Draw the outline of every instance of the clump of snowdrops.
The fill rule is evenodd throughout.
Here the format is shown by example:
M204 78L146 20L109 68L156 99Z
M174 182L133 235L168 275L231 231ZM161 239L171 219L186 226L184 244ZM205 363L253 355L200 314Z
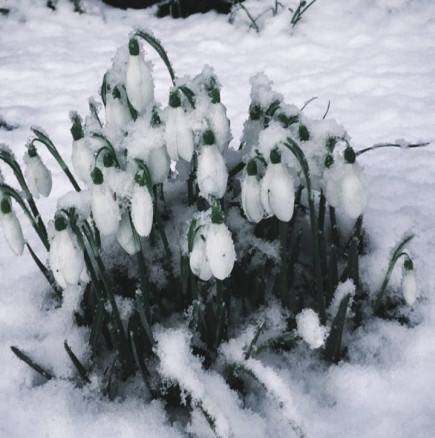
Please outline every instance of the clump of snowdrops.
M111 68L104 76L100 92L102 105L90 99L90 112L85 118L71 111L72 172L45 131L35 127L24 156L24 173L8 146L0 148L0 159L12 168L20 188L16 189L0 179L0 222L7 245L19 256L26 247L51 286L60 306L66 294L80 294L80 305L74 315L77 325L87 328L92 357L83 363L65 342L64 346L77 371L77 377L84 385L99 376L103 392L113 397L120 384L139 375L150 398L164 398L170 406L201 412L217 436L230 436L230 427L205 387L200 390L183 375L196 372L197 383L208 379L204 370L218 370L235 389L243 385L243 376L256 379L288 414L289 398L283 394L282 383L274 371L260 363L261 355L270 350L281 351L303 346L316 352L326 361L337 362L343 358L342 331L355 329L373 315L389 317L385 301L389 280L397 260L403 260L403 298L395 303L413 305L418 292L412 258L404 248L413 235L406 236L394 249L383 283L377 292L368 290L359 274L359 258L367 253L367 238L363 229L363 214L368 200L360 158L361 154L380 147L404 145L381 144L356 152L344 128L331 119L312 120L273 90L271 82L261 73L251 79L251 101L239 148L229 147L232 137L218 79L210 66L193 78L178 79L163 47L150 33L136 29L128 44L118 50ZM40 213L34 200L51 195L51 174L41 159L45 149L55 157L73 188L58 200L56 215L47 222ZM172 85L164 108L155 99L151 64L144 59L142 40L157 51L171 75ZM48 252L40 257L25 240L15 210L18 206L25 214ZM14 346L14 353L48 380L56 376L32 359L31 355ZM303 436L302 428L295 418L286 418L297 435Z

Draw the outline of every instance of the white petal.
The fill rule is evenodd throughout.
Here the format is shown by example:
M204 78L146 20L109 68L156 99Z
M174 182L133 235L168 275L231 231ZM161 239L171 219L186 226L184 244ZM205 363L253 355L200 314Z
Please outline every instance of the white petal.
M190 267L193 273L203 281L207 281L213 276L210 266L206 253L206 244L205 240L202 235L197 235L194 243L192 251L190 254Z
M52 187L52 180L51 173L41 160L39 156L29 157L28 160L26 171L32 173L38 194L40 194L45 197L48 197L51 191Z
M211 271L214 277L220 280L227 278L230 274L233 268L236 257L234 246L230 231L228 229L224 224L211 224L206 236L206 254L209 261Z
M218 148L221 153L225 152L231 139L230 127L230 123L228 118L226 114L226 110L225 106L221 103L214 104L212 102L209 106L209 111L207 116L212 130L214 132L216 144Z
M143 114L148 107L152 104L154 97L154 88L152 75L150 69L139 54L139 56L129 55L126 71L126 89L129 101L139 114Z
M170 166L170 159L165 146L162 146L151 149L147 161L151 175L152 180L154 184L163 183L166 179L169 172Z
M177 161L180 157L189 163L192 158L194 147L194 142L193 133L189 125L185 112L181 107L175 108L169 107L168 109L165 134L165 137L168 153L172 160Z
M414 304L418 296L418 292L416 275L414 270L409 270L403 269L402 284L402 289L404 298L407 304L411 306Z
M358 218L363 212L367 204L367 194L362 179L361 173L355 164L346 164L342 181L342 207L346 214L347 214L354 219Z
M242 207L247 218L250 222L259 223L263 218L264 214L264 210L263 206L261 202L260 191L260 185L256 175L246 175L242 182L241 189Z
M153 206L152 199L148 190L146 186L142 187L136 184L133 190L133 194L131 200L131 210L132 220L135 228L137 232L140 236L145 237L149 235L152 227L153 219Z
M110 189L104 184L98 185L93 185L92 190L92 209L93 217L98 228L102 235L109 235L114 233L117 231L121 217L118 204L116 202Z
M296 316L297 329L299 335L304 341L308 343L311 349L316 349L321 347L324 343L327 333L327 329L320 324L319 318L316 312L311 309L305 309Z
M85 265L83 252L77 242L75 238L68 229L60 231L56 231L51 244L50 251L50 266L57 281L63 288L67 285L77 285L81 276Z
M119 127L123 127L131 122L132 118L129 110L126 104L121 100L123 99L115 98L109 93L106 98L106 108L105 106L106 114L106 120L107 124L112 125Z
M6 214L1 214L0 217L1 227L2 227L5 239L13 252L17 255L22 255L24 248L24 240L22 230L19 222L17 218L13 212Z
M127 212L123 212L119 228L116 235L117 240L120 245L128 254L132 255L138 252L138 249L131 225L129 215Z
M228 172L223 158L216 145L207 146L203 146L198 160L197 179L201 195L205 198L212 196L218 198L222 198L225 194L228 176Z
M94 155L93 151L89 148L85 139L83 138L73 141L72 150L72 161L74 169L77 174L82 181L88 184L92 183L91 182L91 177L90 176L91 168L94 164Z
M269 199L269 194L270 186L272 173L269 171L268 172L269 166L265 174L261 180L260 185L260 197L262 205L267 216L272 216L273 214L270 204Z
M293 180L292 178L282 163L268 165L273 167L271 169L272 175L269 188L269 205L274 215L281 221L288 222L292 217L294 209L294 199L295 201Z

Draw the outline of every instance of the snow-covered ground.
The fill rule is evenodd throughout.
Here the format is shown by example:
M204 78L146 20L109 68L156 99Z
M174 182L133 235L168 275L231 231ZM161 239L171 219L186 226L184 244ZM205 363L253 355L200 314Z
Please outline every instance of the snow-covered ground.
M330 100L329 115L345 126L356 149L398 139L431 141L433 145L419 150L383 149L361 156L371 196L364 220L373 253L363 263L364 279L373 291L380 285L391 249L408 230L417 233L410 247L418 274L420 297L413 312L414 328L401 326L398 322L375 320L357 332L350 347L349 361L325 368L308 355L289 355L274 368L283 381L309 437L435 437L435 302L434 298L435 222L435 2L427 0L318 0L292 32L287 12L265 20L263 32L256 34L239 20L233 25L214 13L193 16L185 20L156 19L150 11L119 11L100 6L95 0L86 2L88 13L81 16L72 12L72 5L62 0L58 12L50 12L39 0L0 1L0 7L14 6L9 18L0 16L0 117L18 128L11 131L0 130L0 143L7 143L21 160L32 124L42 126L68 158L71 145L69 110L87 113L88 97L95 96L116 49L126 43L134 25L150 29L163 42L178 76L198 74L205 63L213 66L222 84L222 100L228 108L235 145L239 141L249 102L249 78L262 70L274 81L275 89L285 95L287 102L302 106L311 96L319 97L306 108L307 115L321 118ZM111 402L100 396L94 387L76 388L65 379L42 384L33 371L13 355L9 347L16 344L65 378L72 373L72 366L62 346L65 338L77 353L86 356L82 332L74 327L64 308L48 312L44 300L46 284L27 252L21 257L13 257L4 243L0 244L0 437L154 437L187 436L179 424L170 425L161 403L143 404L140 385L131 388L129 397ZM246 410L235 419L234 437L254 436L283 437L292 436L287 422L267 399L258 404L258 415ZM157 99L166 105L170 83L168 72L154 51L146 51L154 66ZM69 189L61 170L54 170L54 195L39 202L44 218L53 217L56 197ZM25 236L40 254L44 251L27 222L22 220ZM199 420L190 429L200 437L206 436ZM203 374L201 382L219 387L214 377ZM399 288L401 271L396 269L391 284ZM52 157L43 155L50 169L58 169ZM6 180L12 176L2 167ZM262 0L261 7L275 2ZM245 3L255 7L256 0Z

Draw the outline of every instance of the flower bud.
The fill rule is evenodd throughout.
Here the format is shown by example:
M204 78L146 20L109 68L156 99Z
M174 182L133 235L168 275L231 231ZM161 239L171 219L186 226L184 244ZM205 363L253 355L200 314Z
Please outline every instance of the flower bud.
M1 199L0 208L0 225L3 231L5 239L13 253L17 255L22 255L24 248L24 239L21 227L19 222L15 214L12 209L9 199L5 197Z
M129 44L129 54L126 71L126 89L128 98L131 104L139 114L143 114L147 108L151 105L154 99L154 85L151 70L148 64L144 62L139 50L139 45L136 39L132 38Z
M39 198L39 194L45 197L48 197L52 188L52 180L51 173L44 164L37 153L36 148L32 145L28 150L24 157L24 161L26 165L24 175L26 179L28 187L31 193L35 198Z
M208 108L207 118L211 128L214 133L215 137L215 141L216 145L221 153L225 152L231 139L230 124L229 120L226 113L226 108L220 101L215 103L211 103Z
M404 298L407 304L411 306L414 304L418 296L417 280L412 260L408 258L405 261L403 265L402 276L402 289Z
M55 219L55 232L50 247L49 260L49 264L55 279L62 288L65 288L69 285L77 285L83 276L83 272L85 268L83 251L79 245L75 237L67 226L65 218L62 218L60 214Z
M165 134L165 138L168 154L172 160L177 161L181 158L188 162L190 162L192 158L194 149L194 137L185 113L181 106L171 106L178 104L179 97L175 93L170 106L167 110L167 116Z
M219 199L224 196L226 189L228 177L228 172L223 158L214 141L215 138L212 131L208 130L204 134L203 138L204 142L198 161L197 178L200 194L206 199L212 196Z
M258 223L263 219L264 213L264 209L261 201L260 188L260 184L257 177L257 167L254 160L249 160L247 167L247 173L243 181L242 180L241 191L242 206L247 219L251 222Z
M356 163L352 164L344 164L344 171L341 183L341 206L347 215L354 219L358 218L364 211L367 204L367 196L360 169L358 168Z
M115 126L121 128L130 123L132 119L130 111L127 105L125 94L124 90L120 87L116 86L111 93L106 95L106 104L105 108L106 112L106 120L107 124Z
M119 207L110 188L106 186L103 179L101 170L96 167L92 172L92 176L94 183L92 187L92 212L94 220L99 230L102 235L109 235L115 233L118 229L121 218Z
M294 185L293 180L286 167L281 161L279 152L276 148L271 151L270 158L271 161L268 166L265 174L260 184L260 193L262 205L265 211L269 215L275 215L280 221L288 222L291 218L293 214L295 197L294 192Z
M131 215L133 224L137 232L140 236L145 237L150 234L153 222L153 204L151 196L148 189L145 184L141 185L136 182L131 199Z

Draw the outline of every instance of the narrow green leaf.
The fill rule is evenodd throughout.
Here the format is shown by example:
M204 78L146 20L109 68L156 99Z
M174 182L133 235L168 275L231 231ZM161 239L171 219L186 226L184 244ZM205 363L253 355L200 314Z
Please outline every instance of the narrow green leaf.
M64 347L67 353L78 372L80 376L86 383L90 383L90 381L87 375L86 369L85 368L77 357L73 352L67 343L66 339L64 342Z
M10 348L15 355L33 369L48 380L50 380L56 377L47 371L42 367L36 363L28 356L15 346L11 346Z
M177 86L179 87L177 88L180 89L187 99L192 108L195 109L196 105L196 101L195 94L191 89L184 85Z
M89 342L94 351L97 346L98 340L102 330L102 326L105 314L104 300L100 299L98 302L92 322L90 334Z
M351 294L347 294L341 301L336 315L334 319L332 324L330 333L326 341L324 354L326 360L333 362L338 362L341 358L341 345L342 337L349 301L351 297Z

